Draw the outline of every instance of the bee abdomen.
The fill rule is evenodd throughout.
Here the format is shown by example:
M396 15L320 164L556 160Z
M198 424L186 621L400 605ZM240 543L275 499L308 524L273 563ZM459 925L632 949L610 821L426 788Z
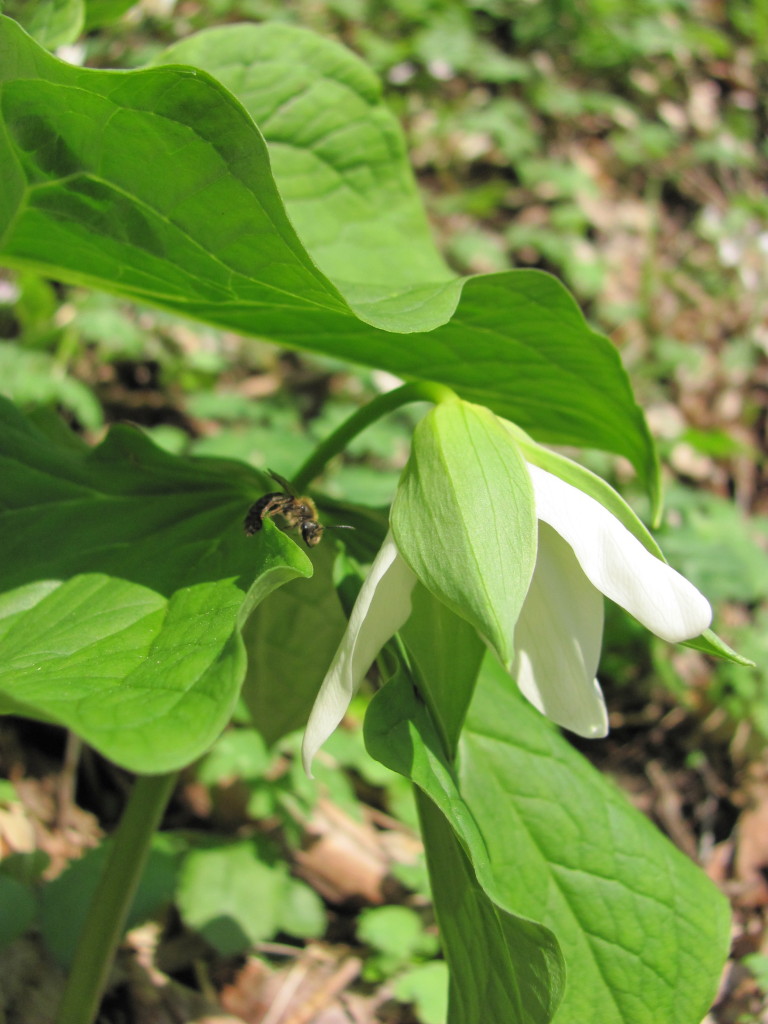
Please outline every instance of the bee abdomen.
M254 503L249 509L243 521L243 525L246 535L250 536L259 531L262 527L264 518L275 513L277 509L274 505L275 499L282 499L283 495L278 492L273 492L263 496Z

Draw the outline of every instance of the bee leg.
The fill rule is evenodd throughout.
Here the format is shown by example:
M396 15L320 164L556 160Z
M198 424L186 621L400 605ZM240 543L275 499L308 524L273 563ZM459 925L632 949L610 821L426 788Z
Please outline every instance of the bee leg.
M284 496L279 493L272 493L264 496L254 503L249 509L243 521L243 525L246 535L250 536L261 530L264 519L280 513Z

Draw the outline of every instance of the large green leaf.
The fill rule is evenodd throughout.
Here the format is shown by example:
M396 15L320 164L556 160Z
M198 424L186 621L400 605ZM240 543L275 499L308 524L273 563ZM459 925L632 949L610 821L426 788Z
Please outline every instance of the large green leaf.
M85 7L84 0L6 0L3 9L6 15L19 21L31 35L35 37L41 45L49 49L72 43L76 40L83 29L85 18Z
M71 728L108 757L136 771L153 773L181 767L204 751L229 720L245 674L246 658L241 629L251 609L277 586L294 577L311 575L311 565L302 551L270 523L254 538L244 537L242 516L260 487L258 475L235 463L175 458L154 447L138 430L117 427L99 447L91 449L67 435L41 431L20 416L8 402L0 401L0 554L3 592L0 599L0 710L52 721Z
M12 265L31 266L65 280L91 284L247 333L387 369L403 376L441 381L520 424L540 440L603 448L626 455L655 491L656 465L653 445L615 350L605 338L590 330L571 296L553 277L534 271L514 271L460 280L452 277L434 250L406 163L400 130L382 102L378 83L356 58L337 45L286 25L236 26L212 30L172 49L171 60L192 60L225 79L239 99L203 71L171 66L124 73L73 68L47 55L8 18L0 20L0 258ZM275 180L267 146L251 115L262 125L274 157Z
M483 1020L553 1021L557 1024L699 1024L711 1002L728 948L730 929L727 902L700 869L685 857L561 736L559 732L524 700L506 673L488 659L481 672L453 769L447 760L429 714L402 676L392 680L373 700L364 725L370 754L412 780L438 810L422 806L424 836L442 935L453 976L452 1005L457 1023L477 1019L486 985L496 1001L484 1011ZM553 934L565 958L565 996L555 1014L560 990ZM496 971L508 979L506 991L491 984ZM525 1017L516 1002L520 997L529 1016ZM452 829L451 839L436 811ZM542 1001L541 990L549 992L550 1002Z
M425 213L413 181L399 125L381 101L381 85L376 75L350 52L314 34L287 25L225 26L202 32L170 47L156 64L186 64L205 69L237 97L259 127L268 144L271 169L294 228L316 264L356 307L382 307L382 300L406 308L399 294L417 287L428 304L448 316L458 297L457 281L434 247Z
M552 725L527 704L502 670L486 661L468 716L458 760L461 792L483 837L499 888L508 906L549 926L557 935L567 963L566 995L555 1017L556 1024L699 1024L712 1002L729 945L730 925L728 903L704 874L625 799L624 795L569 745Z

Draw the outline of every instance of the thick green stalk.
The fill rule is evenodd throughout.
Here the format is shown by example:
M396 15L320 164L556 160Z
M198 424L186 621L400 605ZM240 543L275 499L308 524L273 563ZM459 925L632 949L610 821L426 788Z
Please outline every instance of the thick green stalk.
M436 403L456 398L455 393L446 386L429 382L419 382L405 385L377 397L353 414L320 444L299 470L292 481L296 491L302 491L316 477L321 473L328 461L347 447L348 443L368 426L386 414L405 404L416 401L426 401Z
M148 854L152 836L159 824L176 782L178 773L138 777L118 827L110 842L110 848L101 878L94 894L76 952L57 1018L56 1024L92 1024L96 1017L105 985Z

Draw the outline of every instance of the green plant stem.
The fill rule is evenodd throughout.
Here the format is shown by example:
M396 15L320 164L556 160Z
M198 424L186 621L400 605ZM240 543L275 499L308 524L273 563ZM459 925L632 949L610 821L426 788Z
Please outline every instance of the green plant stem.
M298 471L293 480L294 487L299 491L305 489L310 482L320 474L330 459L344 450L350 441L371 424L387 413L405 404L416 401L425 401L437 403L456 398L456 393L446 386L430 382L418 382L407 384L377 397L353 414L319 445Z
M77 948L55 1024L90 1024L95 1020L110 968L123 933L124 925L148 856L151 838L159 824L176 782L178 772L163 775L138 777L118 827L113 837L104 869L94 894Z

